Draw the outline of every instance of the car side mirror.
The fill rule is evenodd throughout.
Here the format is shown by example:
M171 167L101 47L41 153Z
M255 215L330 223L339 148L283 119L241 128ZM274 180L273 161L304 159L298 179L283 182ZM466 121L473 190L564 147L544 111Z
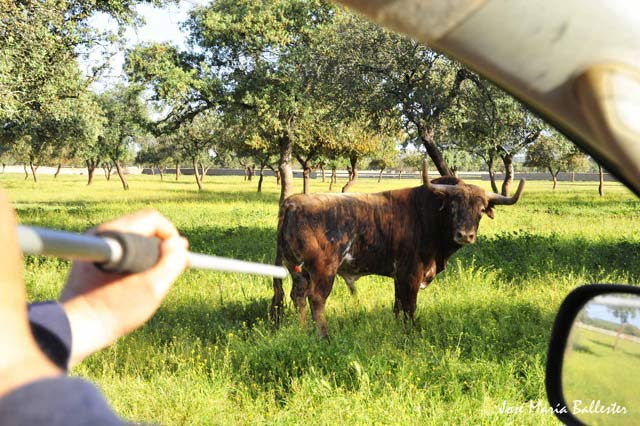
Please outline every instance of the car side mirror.
M573 290L563 302L555 320L547 358L546 381L547 396L551 407L558 418L567 425L617 425L640 424L640 287L621 285L586 285Z

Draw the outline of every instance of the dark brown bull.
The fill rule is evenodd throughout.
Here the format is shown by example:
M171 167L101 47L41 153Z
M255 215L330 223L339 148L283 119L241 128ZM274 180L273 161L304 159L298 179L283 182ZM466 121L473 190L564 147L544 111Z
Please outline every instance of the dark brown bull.
M372 194L329 194L295 195L287 198L282 206L278 230L278 253L293 278L291 297L299 311L301 322L306 321L306 299L311 307L312 317L321 336L326 336L325 302L331 291L336 274L343 277L353 292L354 282L361 276L375 274L395 278L395 315L402 309L406 318L413 319L418 292L422 283L428 283L444 268L450 256L462 246L475 243L479 222L484 213L492 219L494 205L510 205L518 202L524 186L522 179L514 196L508 197L492 193L453 177L441 177L430 182L423 166L423 186L395 190ZM278 321L282 311L284 294L281 280L275 278L271 314Z

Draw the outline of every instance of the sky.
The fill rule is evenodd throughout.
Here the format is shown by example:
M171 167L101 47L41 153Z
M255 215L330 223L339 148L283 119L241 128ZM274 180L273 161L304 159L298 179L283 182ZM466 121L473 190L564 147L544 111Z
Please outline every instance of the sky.
M125 34L128 48L144 42L168 42L184 49L186 42L186 35L181 31L180 26L188 17L188 12L196 5L207 5L211 0L181 0L176 4L170 4L163 8L157 8L147 5L140 5L135 8L145 21L144 25L138 28L128 28ZM110 70L106 72L104 77L93 85L95 90L100 91L119 80L124 62L124 52L120 51L110 60ZM101 30L108 29L112 30L116 28L115 23L106 14L98 14L90 19L91 25ZM101 57L101 53L98 49L92 52L90 61L81 61L81 67L87 72Z

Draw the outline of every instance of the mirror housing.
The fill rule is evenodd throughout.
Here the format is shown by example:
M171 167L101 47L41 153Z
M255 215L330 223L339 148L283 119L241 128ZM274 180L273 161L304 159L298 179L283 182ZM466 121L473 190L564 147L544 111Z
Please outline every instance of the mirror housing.
M587 303L598 296L609 295L613 296L620 295L633 295L640 298L640 287L625 285L596 284L578 287L567 296L561 305L555 320L547 356L546 377L545 384L549 403L557 417L566 425L582 425L586 424L571 412L571 405L567 404L563 389L563 365L567 347L575 320ZM603 394L603 398L608 397Z

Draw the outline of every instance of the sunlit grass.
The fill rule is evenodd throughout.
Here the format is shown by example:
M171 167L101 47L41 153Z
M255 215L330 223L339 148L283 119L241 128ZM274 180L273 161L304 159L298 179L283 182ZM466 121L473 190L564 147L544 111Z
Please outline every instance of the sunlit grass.
M607 183L605 198L597 195L597 183L561 183L554 193L549 182L528 182L522 200L515 206L497 208L495 220L482 219L477 245L460 250L433 283L419 295L416 325L408 326L392 317L393 285L389 278L366 277L357 282L358 296L354 299L339 279L326 306L331 337L329 341L318 340L312 326L300 328L289 304L284 325L276 331L266 318L272 292L269 278L190 270L178 282L151 323L77 367L73 373L97 382L115 408L124 418L170 424L456 424L557 424L550 414L509 415L498 412L504 401L511 406L544 400L544 367L547 343L556 309L570 289L587 282L640 282L640 202L619 184ZM89 188L79 176L43 177L37 185L16 175L0 175L0 185L8 190L23 223L80 231L103 221L141 208L154 207L170 218L189 239L193 251L271 263L275 256L278 189L273 178L266 178L262 194L256 193L257 179L246 183L242 177L206 177L204 191L198 192L191 176L160 182L158 176L130 176L131 191L124 192L116 179L108 183L99 175ZM26 275L30 300L54 298L62 285L69 263L55 259L27 258ZM418 185L419 180L360 180L353 190L368 192ZM326 191L329 183L312 182L312 192ZM474 182L488 189L488 182Z

